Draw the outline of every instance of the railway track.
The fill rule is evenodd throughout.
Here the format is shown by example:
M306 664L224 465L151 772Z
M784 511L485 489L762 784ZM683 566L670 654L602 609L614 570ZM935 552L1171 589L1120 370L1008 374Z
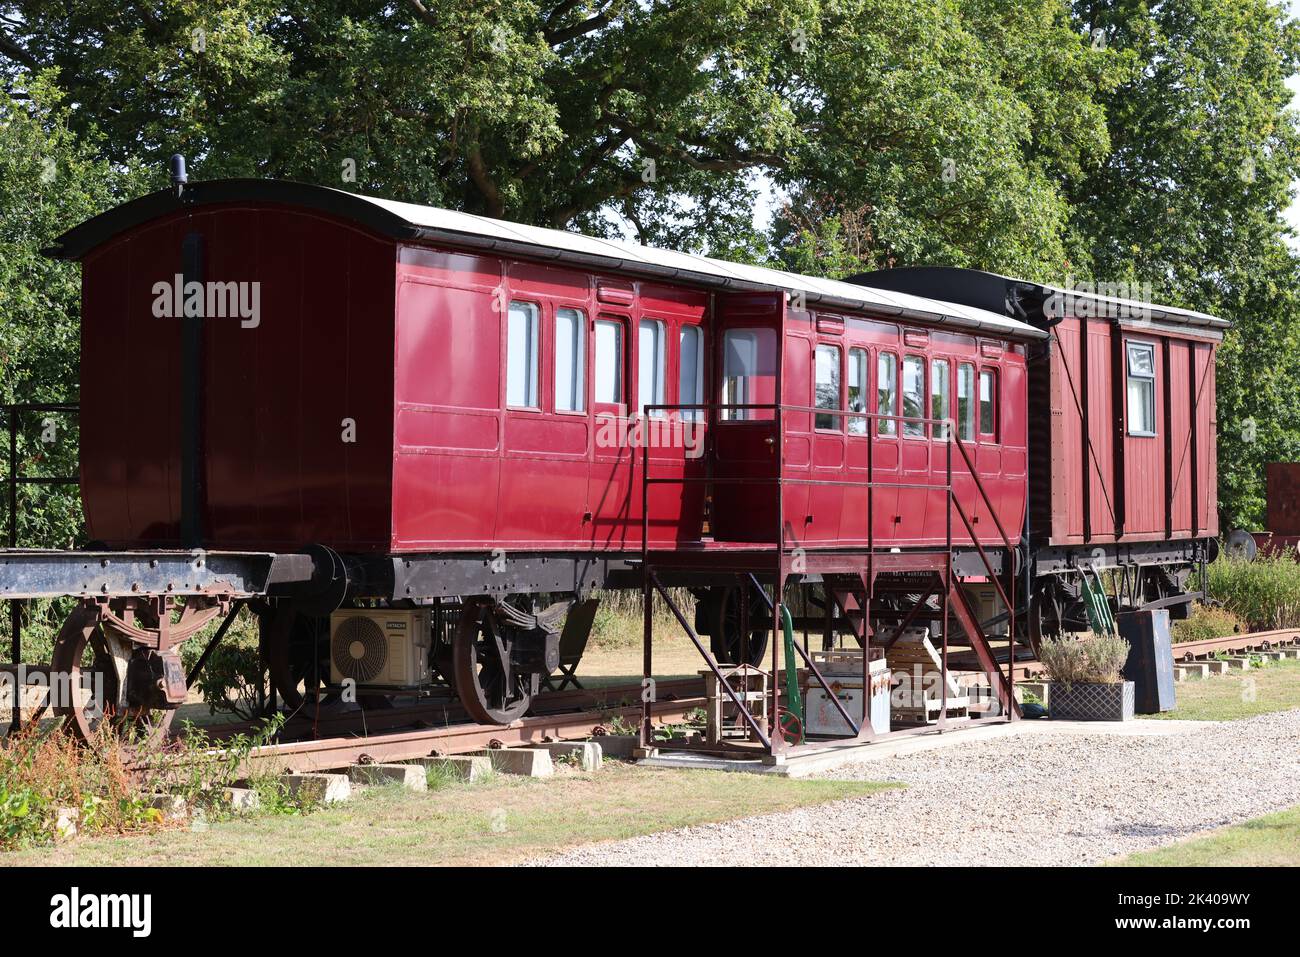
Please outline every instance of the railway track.
M287 722L277 743L254 749L247 760L250 768L272 766L287 772L312 772L344 767L360 761L390 762L470 752L488 748L524 746L549 741L601 735L618 717L633 725L641 718L640 684L551 692L538 696L533 707L534 714L504 726L471 722L456 702L449 699L398 708L315 715L298 714ZM676 723L704 704L702 681L695 678L660 681L655 689L659 700L652 706L652 716L661 723ZM204 730L217 742L257 730L253 722L241 722Z
M1235 651L1252 651L1267 650L1284 646L1290 647L1300 644L1300 629L1283 629L1257 632L1198 641L1173 644L1173 653L1176 661L1190 662L1200 658L1210 657L1222 652Z
M438 728L391 732L373 736L342 736L276 744L254 749L246 762L250 768L268 767L291 772L321 771L344 767L356 763L405 761L431 756L443 756L501 747L512 747L591 736L599 737L607 722L618 716L631 723L639 719L642 707L638 704L610 709L533 716L502 726L465 723ZM699 697L657 702L651 709L656 720L666 723L680 722L690 711L704 706L705 698Z
M638 683L605 688L552 692L537 697L531 716L503 726L470 722L456 701L449 699L384 710L296 716L286 724L279 742L252 750L248 760L250 767L274 766L287 772L323 771L367 761L381 762L411 760L434 755L453 755L490 748L524 746L549 741L600 735L617 717L633 725L640 717ZM1281 629L1175 644L1174 660L1188 662L1226 652L1263 650L1300 645L1300 629ZM659 699L651 713L661 724L681 721L693 710L706 705L698 678L659 682ZM241 722L207 730L218 741L255 730L253 723ZM1037 662L1016 662L1017 680L1035 673Z
M1190 642L1173 643L1172 651L1175 662L1189 662L1210 657L1223 652L1268 650L1274 648L1300 645L1300 629L1281 629L1241 634ZM1041 679L1045 673L1040 661L1028 655L1027 649L1018 648L1014 672L1014 681ZM950 655L950 666L956 671L976 671L979 665L972 654L958 652ZM1002 647L994 650L995 661L1005 670L1007 655L1006 648Z

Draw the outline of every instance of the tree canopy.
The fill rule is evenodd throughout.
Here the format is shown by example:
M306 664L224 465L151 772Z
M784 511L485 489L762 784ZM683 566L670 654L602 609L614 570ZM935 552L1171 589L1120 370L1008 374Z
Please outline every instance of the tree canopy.
M1249 526L1262 518L1261 462L1300 456L1300 276L1283 217L1300 159L1286 79L1296 71L1300 34L1278 3L1267 0L1099 0L488 0L475 4L438 0L81 0L0 0L0 151L0 164L39 164L50 154L66 167L59 205L25 172L0 187L8 235L10 213L43 202L44 215L24 224L0 271L3 295L51 299L42 321L59 327L40 344L28 344L21 324L4 333L10 393L74 395L68 322L76 322L71 271L33 258L37 246L93 209L163 183L167 155L186 153L195 175L288 178L595 234L631 234L644 242L826 274L921 263L971 266L1057 283L1078 280L1149 282L1156 300L1223 314L1238 324L1224 345L1220 369L1221 497L1226 523ZM780 197L770 222L755 222L755 205L768 190Z

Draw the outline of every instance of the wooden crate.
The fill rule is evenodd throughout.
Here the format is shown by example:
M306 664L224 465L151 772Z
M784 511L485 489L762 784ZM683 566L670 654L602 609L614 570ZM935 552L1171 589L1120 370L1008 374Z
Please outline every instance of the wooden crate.
M705 683L706 705L706 743L716 744L725 739L753 740L752 732L732 700L722 688L712 670L701 670L700 673ZM752 666L743 664L738 666L720 665L719 670L731 688L761 728L766 728L768 723L769 673Z

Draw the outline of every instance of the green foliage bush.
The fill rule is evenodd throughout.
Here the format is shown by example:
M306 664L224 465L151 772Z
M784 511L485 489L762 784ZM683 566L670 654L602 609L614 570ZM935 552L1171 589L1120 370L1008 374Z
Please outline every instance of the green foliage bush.
M1225 555L1207 567L1205 583L1210 597L1221 602L1224 608L1246 623L1250 630L1267 630L1300 627L1300 563L1287 556L1259 556L1253 562ZM1195 576L1192 583L1199 590L1199 581Z
M1173 622L1171 629L1171 636L1174 643L1198 641L1230 636L1247 630L1245 625L1237 615L1225 608L1197 603L1188 619Z
M211 714L227 713L245 720L253 720L265 716L270 692L268 679L261 659L257 617L245 607L240 612L221 642L212 652L196 679L193 687L203 696ZM182 647L182 657L187 671L193 667L221 622L219 618L201 632L188 640Z

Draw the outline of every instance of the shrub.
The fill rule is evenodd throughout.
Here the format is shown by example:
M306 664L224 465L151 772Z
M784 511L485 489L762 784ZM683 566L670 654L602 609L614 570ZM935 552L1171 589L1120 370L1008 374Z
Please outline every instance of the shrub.
M107 726L97 734L97 740L83 747L53 724L42 727L34 725L15 735L11 735L0 749L0 850L49 843L73 830L96 832L124 832L160 822L161 816L145 802L131 778L126 750L120 738Z
M56 724L32 725L0 744L0 850L45 845L72 834L127 833L171 825L148 798L157 792L181 797L192 812L210 821L233 813L223 799L223 790L242 776L250 751L270 740L279 730L283 719L279 715L254 734L241 735L219 743L191 727L187 735L159 745L141 745L126 732L105 721L90 742L81 745ZM264 813L296 812L306 808L288 799L280 775L267 768L248 777L249 784L258 792Z
M1121 672L1127 658L1129 649L1128 641L1115 636L1094 636L1080 641L1071 638L1045 639L1040 648L1040 660L1052 679L1066 684L1079 683L1115 683L1121 680Z
M1210 596L1221 602L1225 608L1246 623L1251 630L1268 630L1300 627L1300 562L1283 555L1261 556L1252 561L1225 555L1207 567L1205 583Z
M260 650L256 615L244 607L222 641L213 651L195 681L195 687L203 697L212 715L222 711L245 720L253 720L265 716L270 690ZM187 670L193 666L221 622L219 618L182 645L182 656Z
M1198 641L1230 636L1245 631L1247 627L1238 616L1225 608L1197 603L1187 619L1174 622L1171 628L1171 636L1174 643Z

